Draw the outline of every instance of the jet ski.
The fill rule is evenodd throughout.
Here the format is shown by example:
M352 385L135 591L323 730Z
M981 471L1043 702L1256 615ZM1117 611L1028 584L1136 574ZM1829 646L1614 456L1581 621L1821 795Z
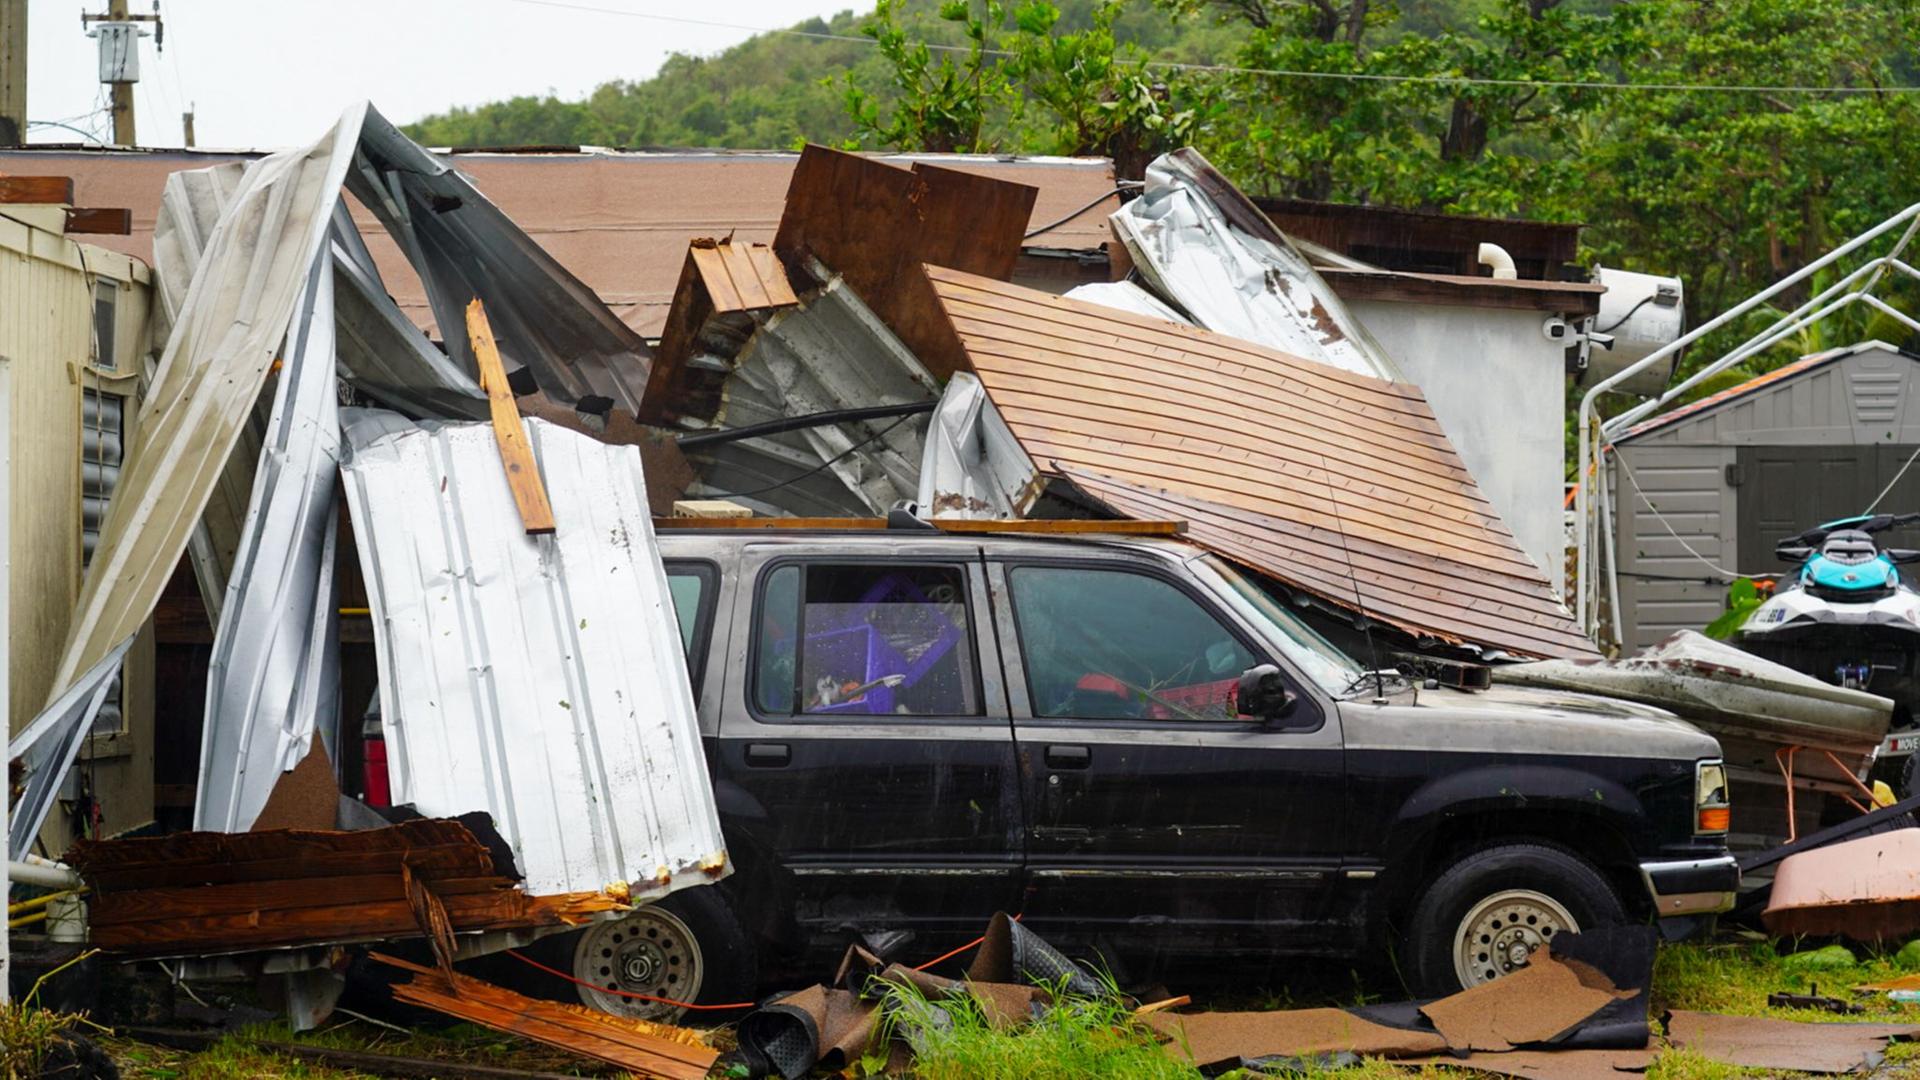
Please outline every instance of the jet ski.
M1873 692L1913 708L1920 678L1920 593L1902 577L1897 567L1920 561L1920 551L1880 548L1873 537L1879 532L1920 522L1920 513L1896 515L1884 514L1840 519L1783 540L1776 546L1776 556L1799 566L1781 579L1772 596L1742 624L1735 642L1745 650L1839 686Z
M1893 733L1882 747L1877 775L1913 749L1915 719L1920 716L1920 594L1897 568L1920 561L1920 551L1880 547L1875 535L1920 522L1920 513L1863 515L1832 521L1779 542L1775 555L1798 568L1782 576L1772 595L1741 625L1734 642L1744 650L1838 686L1869 692L1895 701Z

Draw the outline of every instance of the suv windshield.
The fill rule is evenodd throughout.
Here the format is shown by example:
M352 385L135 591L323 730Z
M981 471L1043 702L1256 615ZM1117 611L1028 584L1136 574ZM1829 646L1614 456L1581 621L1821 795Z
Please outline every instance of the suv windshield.
M1207 554L1197 560L1229 584L1275 631L1273 637L1296 667L1330 694L1337 696L1347 693L1364 672L1362 666L1342 652L1218 556Z

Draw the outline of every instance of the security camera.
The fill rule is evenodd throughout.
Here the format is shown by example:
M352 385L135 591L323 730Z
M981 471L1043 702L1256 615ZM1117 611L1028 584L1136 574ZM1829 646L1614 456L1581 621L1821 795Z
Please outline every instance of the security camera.
M1542 324L1542 332L1548 340L1556 342L1564 342L1574 335L1574 328L1565 320L1558 317L1550 317Z

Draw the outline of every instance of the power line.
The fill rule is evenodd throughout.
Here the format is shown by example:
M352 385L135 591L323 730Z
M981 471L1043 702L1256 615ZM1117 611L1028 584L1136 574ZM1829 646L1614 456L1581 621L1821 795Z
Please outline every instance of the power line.
M1151 69L1197 73L1258 75L1270 77L1393 83L1419 83L1447 86L1488 86L1509 88L1694 93L1877 95L1920 93L1920 86L1874 86L1652 83L1626 83L1589 80L1543 80L1490 78L1461 75L1430 75L1315 71L1149 60L1142 65ZM863 45L878 44L871 37L787 28L772 28L631 10L565 0L509 0L526 5L618 16L659 22ZM972 47L917 41L914 45L941 52L972 52ZM1014 55L1006 50L984 49L981 54L1005 58Z

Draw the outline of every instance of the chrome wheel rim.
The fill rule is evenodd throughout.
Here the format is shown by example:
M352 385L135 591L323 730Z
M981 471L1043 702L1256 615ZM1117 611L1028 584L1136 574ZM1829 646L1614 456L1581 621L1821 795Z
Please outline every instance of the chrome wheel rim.
M1534 952L1546 946L1556 935L1579 932L1579 925L1565 906L1549 896L1533 890L1503 890L1481 900L1468 911L1459 924L1454 935L1454 964L1462 988L1477 986L1526 966Z
M657 906L646 906L621 919L597 923L581 933L574 951L573 972L579 997L584 1005L619 1016L651 1020L672 1020L686 1011L678 1006L605 992L609 990L686 1002L695 1001L702 985L703 963L698 943L688 925L670 912Z

